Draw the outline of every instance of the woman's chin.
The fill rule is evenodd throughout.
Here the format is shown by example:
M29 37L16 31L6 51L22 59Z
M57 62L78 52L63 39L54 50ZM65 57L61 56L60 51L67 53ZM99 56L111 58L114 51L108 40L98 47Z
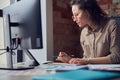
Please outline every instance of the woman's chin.
M79 25L81 24L77 25L81 28L85 27L87 25Z
M81 28L83 28L85 26L79 25L77 25Z

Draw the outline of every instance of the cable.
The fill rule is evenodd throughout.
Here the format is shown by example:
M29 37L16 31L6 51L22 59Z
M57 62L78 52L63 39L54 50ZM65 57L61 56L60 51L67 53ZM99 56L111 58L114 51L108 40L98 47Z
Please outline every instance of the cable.
M5 53L10 52L11 49L9 49L8 45L6 49L0 49L1 50L6 50L6 52L0 53L0 55L4 54ZM12 53L10 54L15 55L16 55L16 54L12 49Z
M0 49L1 50L7 50L5 49Z
M6 53L8 52L2 52L4 53L0 53L1 56L3 54Z

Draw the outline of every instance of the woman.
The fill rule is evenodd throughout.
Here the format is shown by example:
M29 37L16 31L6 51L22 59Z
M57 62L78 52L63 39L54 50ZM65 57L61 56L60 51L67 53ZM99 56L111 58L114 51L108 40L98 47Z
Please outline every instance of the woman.
M56 60L58 60L66 63L75 64L113 64L120 63L120 26L119 28L115 20L109 19L107 16L101 9L98 5L96 1L97 0L71 0L71 4L73 16L72 17L74 22L76 22L82 30L80 38L80 42L82 46L84 52L83 55L85 57L81 58L73 58L68 55L64 52L60 52L59 55Z

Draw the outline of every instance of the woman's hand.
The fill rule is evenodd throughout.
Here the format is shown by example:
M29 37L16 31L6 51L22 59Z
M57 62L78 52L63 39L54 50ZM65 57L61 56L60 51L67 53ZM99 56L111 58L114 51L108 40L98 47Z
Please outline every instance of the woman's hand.
M89 63L89 58L72 58L64 52L60 52L59 55L56 60L59 61L66 63L74 64L81 65L85 65Z
M59 55L56 60L59 61L66 63L68 63L71 58L71 57L64 52L60 52Z
M82 58L73 58L69 60L70 65L71 64L84 65L88 64L89 62L89 58L84 58L86 59Z

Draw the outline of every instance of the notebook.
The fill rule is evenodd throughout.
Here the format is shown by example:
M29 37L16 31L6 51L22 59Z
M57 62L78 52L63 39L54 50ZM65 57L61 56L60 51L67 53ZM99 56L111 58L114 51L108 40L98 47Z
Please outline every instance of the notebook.
M116 72L101 71L97 71L89 70L82 69L80 70L76 70L64 72L55 73L53 74L49 74L37 76L32 77L32 80L97 80L95 79L99 80L97 79L101 80L105 80L114 78L118 78L119 77L120 79L120 73Z

